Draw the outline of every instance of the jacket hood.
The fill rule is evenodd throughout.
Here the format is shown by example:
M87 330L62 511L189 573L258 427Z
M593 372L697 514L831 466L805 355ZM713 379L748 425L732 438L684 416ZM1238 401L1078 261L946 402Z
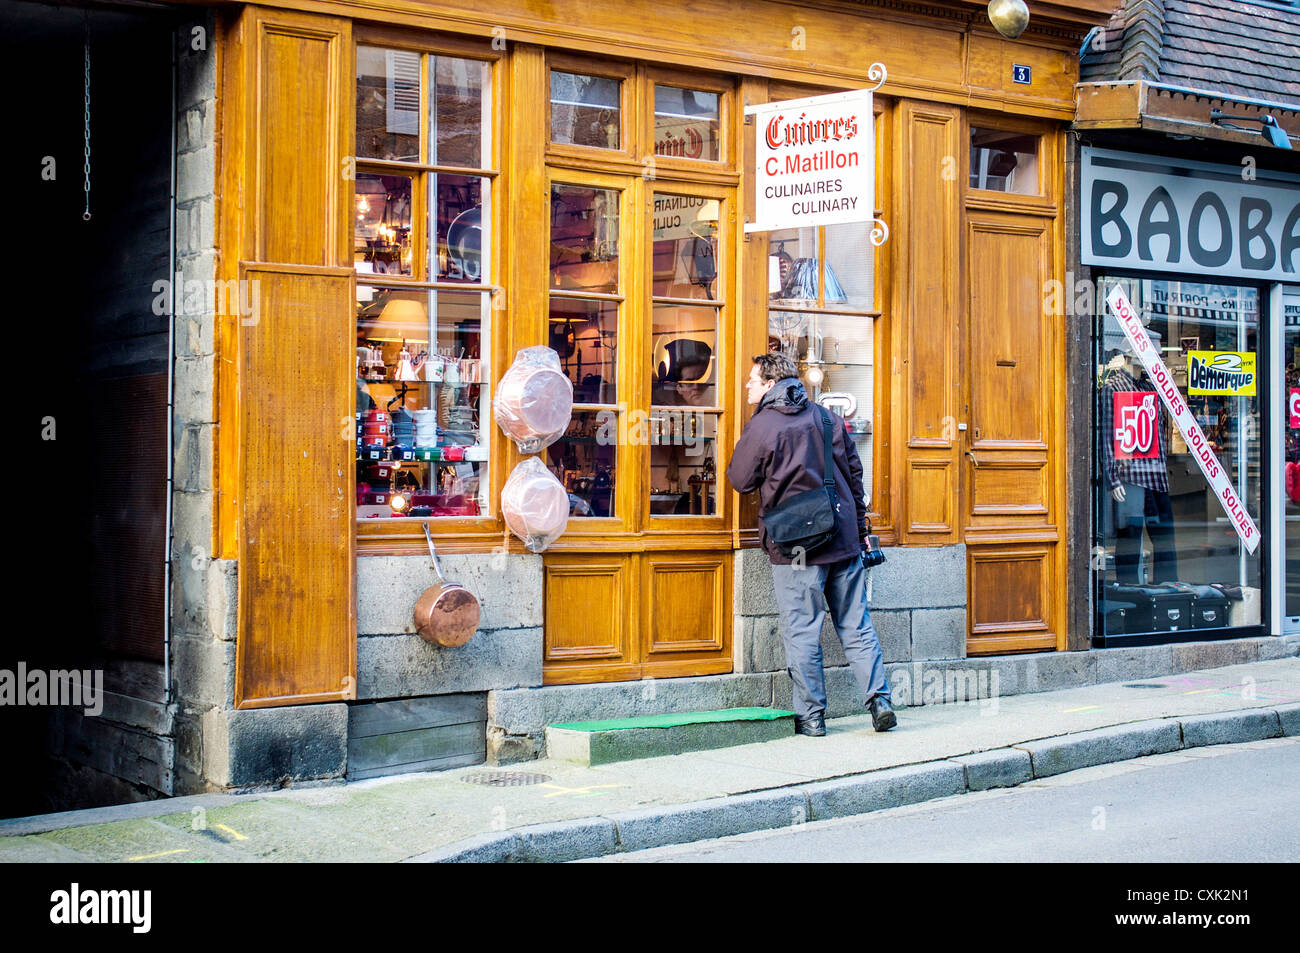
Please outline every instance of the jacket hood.
M796 377L790 377L778 381L759 403L756 413L768 408L790 415L801 413L808 404L808 398L803 383Z

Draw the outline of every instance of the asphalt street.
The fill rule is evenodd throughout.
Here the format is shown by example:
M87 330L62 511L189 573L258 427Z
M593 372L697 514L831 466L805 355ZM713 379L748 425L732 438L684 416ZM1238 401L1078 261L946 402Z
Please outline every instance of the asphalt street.
M1285 738L1175 752L1076 771L1011 788L963 795L853 817L607 857L590 862L874 862L1300 862L1300 738Z

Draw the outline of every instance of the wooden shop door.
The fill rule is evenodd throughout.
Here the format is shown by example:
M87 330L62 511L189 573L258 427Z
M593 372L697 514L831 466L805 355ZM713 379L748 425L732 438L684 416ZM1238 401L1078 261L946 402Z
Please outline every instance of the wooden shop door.
M969 316L966 354L969 425L964 437L964 537L967 547L968 595L968 655L1063 648L1062 498L1058 490L1064 337L1059 317L1044 315L1044 284L1053 274L1055 216L1046 208L1027 213L968 209L966 242L969 283Z

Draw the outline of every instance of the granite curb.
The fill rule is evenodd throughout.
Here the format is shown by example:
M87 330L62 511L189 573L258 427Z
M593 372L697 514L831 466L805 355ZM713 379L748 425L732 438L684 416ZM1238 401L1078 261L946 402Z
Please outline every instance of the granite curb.
M810 821L846 817L970 792L1009 787L1075 770L1189 748L1300 736L1300 704L1153 719L1018 743L1011 746L917 764L886 768L834 779L604 815L534 825L478 836L409 858L404 862L564 862L791 826Z

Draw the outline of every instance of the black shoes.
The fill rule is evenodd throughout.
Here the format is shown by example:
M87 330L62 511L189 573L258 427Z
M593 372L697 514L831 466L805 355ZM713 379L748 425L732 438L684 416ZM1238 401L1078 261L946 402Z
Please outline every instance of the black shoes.
M875 731L880 732L886 731L896 726L897 719L890 703L878 695L871 699L869 706Z
M805 719L795 716L795 733L815 737L823 737L826 733L823 715L812 715Z

